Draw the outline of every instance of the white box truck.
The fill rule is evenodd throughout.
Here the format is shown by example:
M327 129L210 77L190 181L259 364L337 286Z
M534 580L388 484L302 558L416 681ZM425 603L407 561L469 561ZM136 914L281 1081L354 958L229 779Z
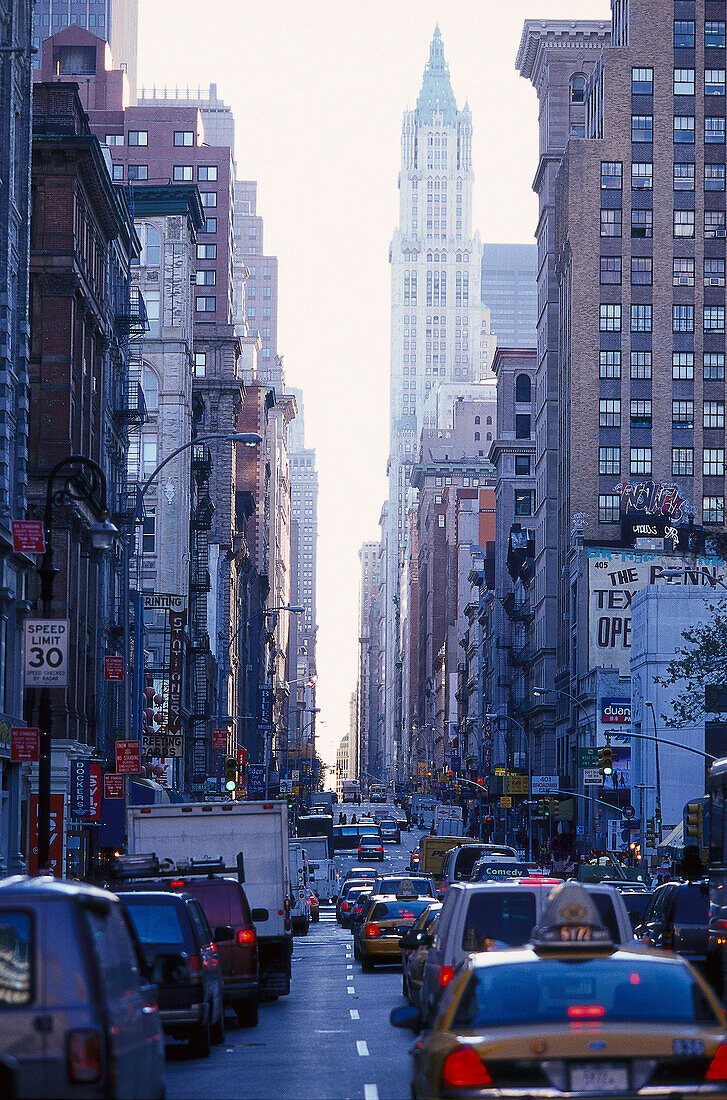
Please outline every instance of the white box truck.
M454 805L437 804L434 810L433 831L435 836L463 836L463 815L461 807Z
M300 843L307 855L310 880L310 885L320 902L333 902L338 895L338 876L333 859L329 858L329 838L325 836L307 836L290 843Z
M272 999L290 992L292 941L290 909L291 890L288 842L288 809L285 801L245 802L196 803L129 807L127 813L128 852L133 855L154 854L160 862L168 861L166 869L182 871L189 860L221 859L231 873L238 868L251 909L255 909L260 963L260 990L263 998Z

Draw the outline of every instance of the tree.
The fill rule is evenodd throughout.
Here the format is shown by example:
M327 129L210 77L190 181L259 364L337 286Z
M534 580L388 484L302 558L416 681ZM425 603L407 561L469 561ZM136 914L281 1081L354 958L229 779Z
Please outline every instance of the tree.
M700 622L682 631L682 637L687 644L681 648L667 666L664 677L655 677L655 682L665 688L680 684L679 696L671 701L672 715L662 715L667 726L678 727L698 723L705 716L704 689L707 684L724 683L727 678L727 601L720 601L708 606L712 618L707 622Z

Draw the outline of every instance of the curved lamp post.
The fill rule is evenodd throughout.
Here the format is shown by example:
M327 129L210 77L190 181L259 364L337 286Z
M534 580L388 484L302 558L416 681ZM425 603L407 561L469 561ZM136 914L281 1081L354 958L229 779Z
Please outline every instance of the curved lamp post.
M532 834L532 755L530 737L522 724L511 716L505 713L499 713L497 714L487 714L485 718L497 720L503 719L512 722L521 732L527 745L528 753L528 844L529 862L532 862L533 849ZM507 754L506 752L505 771L505 778L507 779L508 766L507 765Z

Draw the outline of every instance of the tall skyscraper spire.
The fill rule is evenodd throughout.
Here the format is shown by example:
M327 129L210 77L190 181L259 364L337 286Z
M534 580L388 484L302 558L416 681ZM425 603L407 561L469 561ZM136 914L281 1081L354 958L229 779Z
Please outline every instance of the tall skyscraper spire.
M435 112L441 112L447 122L456 119L457 107L450 81L449 68L445 60L442 38L437 23L431 43L429 59L425 67L421 91L417 101L417 115L421 121L433 117Z

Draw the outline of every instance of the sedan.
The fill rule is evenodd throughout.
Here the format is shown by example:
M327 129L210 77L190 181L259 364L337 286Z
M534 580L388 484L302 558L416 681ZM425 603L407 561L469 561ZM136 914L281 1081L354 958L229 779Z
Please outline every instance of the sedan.
M384 860L384 850L383 843L380 837L374 834L364 834L359 838L358 854L359 858L377 858L382 861Z
M354 938L354 957L361 962L362 971L371 971L377 963L401 964L402 958L401 937L408 931L419 916L431 903L431 899L419 897L406 898L373 894L363 913Z

